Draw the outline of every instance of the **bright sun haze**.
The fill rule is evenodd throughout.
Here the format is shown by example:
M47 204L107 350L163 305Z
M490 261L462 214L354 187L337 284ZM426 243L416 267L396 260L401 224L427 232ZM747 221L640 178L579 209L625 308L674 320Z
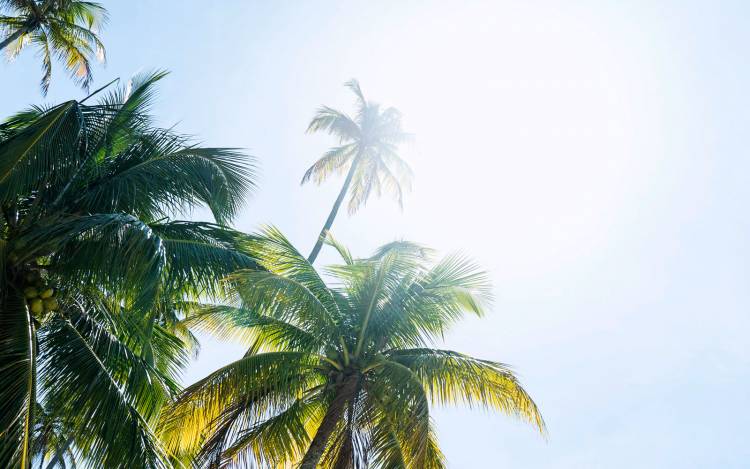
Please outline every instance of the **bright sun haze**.
M298 185L305 169L336 141L322 134L305 135L305 127L319 105L353 110L352 94L341 85L357 77L367 98L400 109L406 129L417 137L402 153L415 172L413 190L405 196L403 212L390 198L373 199L353 217L340 213L331 231L357 255L367 256L379 245L395 239L412 240L444 252L465 251L492 274L496 299L489 315L460 323L439 346L511 365L542 410L550 431L546 441L525 424L479 409L438 409L433 414L450 468L742 468L750 461L746 424L750 417L750 298L748 280L750 225L747 144L750 109L749 5L744 2L396 2L180 2L146 2L105 2L113 20L104 35L111 64L95 69L95 89L116 77L126 78L139 71L163 67L172 73L162 82L156 116L210 145L243 147L260 160L259 189L235 224L247 232L266 224L276 225L305 253L311 248L344 178L331 179L319 188ZM0 68L3 117L24 107L37 95L37 59L30 54ZM206 340L200 358L184 378L189 383L243 354L240 347ZM58 70L47 100L54 102L82 95ZM325 247L318 265L337 260Z

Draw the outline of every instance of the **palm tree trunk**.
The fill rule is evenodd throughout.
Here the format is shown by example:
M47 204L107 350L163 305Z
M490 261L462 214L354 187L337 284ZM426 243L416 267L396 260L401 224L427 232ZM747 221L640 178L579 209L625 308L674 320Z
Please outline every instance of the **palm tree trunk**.
M308 258L308 263L313 264L321 249L328 232L329 231L351 183L352 180L360 159L360 155L359 152L353 161L342 188L326 221L321 231L314 247Z
M20 37L29 31L31 27L25 26L17 30L1 42L0 43L0 51L1 51Z
M299 469L316 469L317 466L326 448L329 439L343 415L348 401L353 397L358 385L358 375L351 375L342 383L333 401L327 410L325 415L307 451L300 464Z

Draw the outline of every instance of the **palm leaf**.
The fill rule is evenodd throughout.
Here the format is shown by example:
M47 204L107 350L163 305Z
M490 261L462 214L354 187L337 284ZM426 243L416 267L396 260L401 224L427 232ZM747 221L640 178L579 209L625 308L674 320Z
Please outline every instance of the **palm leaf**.
M398 362L411 370L423 384L435 403L446 404L463 404L471 406L477 404L498 410L534 424L541 432L545 432L545 425L536 404L521 386L518 380L508 367L500 363L475 359L452 351L429 349L403 349L388 353L389 359Z
M51 179L61 179L70 173L78 164L77 160L68 158L70 148L75 148L82 129L81 110L76 102L71 101L55 107L44 113L31 124L23 128L16 134L0 143L0 202L7 203L12 201L20 194L26 194L42 188L43 184ZM3 126L12 128L18 126L18 122L12 121Z
M35 327L28 312L22 295L16 290L5 291L0 316L0 369L2 373L4 385L0 388L0 467L26 467L31 460L32 433L34 422L34 412L36 405L36 386L37 372L36 367L37 345Z
M158 373L137 368L122 369L137 362L137 358L83 316L72 320L60 319L53 321L45 332L42 344L45 349L43 360L47 399L56 403L56 410L65 415L76 432L76 444L84 453L87 459L100 462L104 467L127 468L142 465L158 468L168 466L166 453L159 443L143 413L154 415L165 398L154 394L158 388L149 385L149 380L158 377Z

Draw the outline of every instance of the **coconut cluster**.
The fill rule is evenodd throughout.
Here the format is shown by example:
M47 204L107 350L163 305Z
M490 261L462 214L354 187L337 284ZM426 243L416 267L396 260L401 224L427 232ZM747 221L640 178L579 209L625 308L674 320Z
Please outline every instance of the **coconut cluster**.
M45 284L38 272L32 271L27 274L25 278L27 282L27 286L23 290L24 296L31 312L37 316L51 312L56 311L59 307L54 288Z

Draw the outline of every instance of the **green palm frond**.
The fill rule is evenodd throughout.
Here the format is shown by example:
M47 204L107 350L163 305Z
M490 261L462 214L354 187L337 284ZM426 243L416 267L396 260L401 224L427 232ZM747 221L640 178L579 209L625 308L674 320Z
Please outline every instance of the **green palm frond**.
M337 329L337 318L316 295L303 284L293 278L268 272L256 271L241 271L231 276L229 280L236 285L244 307L257 315L266 316L280 321L289 322L306 331L320 337L336 337Z
M163 438L172 450L178 452L192 449L202 444L204 436L213 433L223 426L232 424L237 417L252 418L246 412L261 416L266 412L291 404L298 394L310 386L320 385L321 377L316 368L320 362L316 356L301 352L271 352L249 355L224 367L185 389L164 417L162 428ZM232 406L241 404L240 412L225 414ZM222 414L234 416L228 422L221 419Z
M221 226L205 222L172 221L164 223L153 223L148 226L164 247L166 275L161 287L166 290L181 290L191 292L194 296L203 295L214 297L222 294L223 290L221 279L240 269L248 269L258 268L255 260L241 248L244 237L239 233Z
M407 367L417 376L431 397L433 403L448 404L480 405L498 410L534 424L541 432L545 432L545 426L537 406L522 387L513 373L507 366L499 363L477 359L452 351L429 349L404 349L387 353L388 358Z
M12 467L17 461L23 468L31 462L32 436L37 395L37 343L34 323L27 309L21 292L11 291L5 294L0 317L0 368L2 372L4 385L0 387L0 467Z
M19 238L26 247L22 258L51 255L51 268L59 275L88 284L101 284L112 290L116 289L128 291L138 295L143 305L150 305L156 294L160 276L166 262L166 254L164 244L147 224L133 216L122 214L97 214L86 216L71 216L42 225Z
M428 399L424 388L412 371L406 367L396 362L386 361L380 364L367 386L375 404L387 419L392 422L398 435L402 450L409 453L409 458L419 459L427 446L430 428ZM398 394L391 391L395 388L399 388Z
M388 298L381 306L379 313L380 321L373 326L373 333L378 337L382 338L380 344L384 347L405 347L422 346L428 341L442 338L444 332L467 312L472 312L480 316L484 314L485 308L492 300L491 289L487 274L466 258L457 254L446 257L429 268L418 268L419 262L416 267L413 260L404 263L408 273L402 277L400 283L389 293Z
M21 116L4 124L0 132L11 133L16 128L21 128L18 132L0 142L0 201L7 203L12 201L20 194L26 194L41 189L50 176L58 180L70 175L79 162L75 154L71 154L70 149L75 148L82 131L82 114L80 106L74 100L55 107L38 117L30 124L24 125L18 120L27 116Z
M275 468L285 464L290 464L300 459L310 441L308 430L309 422L321 419L324 405L319 396L308 399L297 399L290 406L267 419L249 426L237 432L234 438L225 438L229 435L217 433L203 447L199 460L216 461L223 465L230 465L252 467L253 463Z
M328 245L334 247L344 262L348 265L353 265L355 261L351 253L346 246L341 243L329 232L327 235L325 242Z
M112 89L100 99L98 105L111 111L104 135L105 142L101 145L103 154L107 156L117 153L123 144L127 146L129 137L136 135L149 128L152 124L151 112L157 95L157 83L169 74L165 70L156 70L137 74L130 79L125 87L119 86Z
M131 367L137 362L136 358L100 329L80 316L72 320L62 319L53 321L43 335L42 344L46 351L43 361L47 399L56 404L55 409L65 416L76 431L75 445L92 461L101 461L104 467L132 467L143 464L149 467L167 467L166 454L152 430L147 417L150 412L153 416L166 397L155 393L159 388L152 385L151 380L159 375L153 372L139 374L143 368Z
M266 227L261 231L261 235L250 239L247 244L248 251L266 271L280 275L296 283L311 293L323 306L331 317L334 318L339 315L339 308L331 291L318 273L311 264L276 227Z
M236 214L253 189L254 168L249 158L236 150L223 148L200 148L190 145L184 137L160 129L128 138L127 146L120 144L116 155L98 162L96 170L99 175L80 190L76 197L68 203L82 209L111 212L122 211L133 212L145 217L158 218L177 213L184 213L187 209L203 204L211 210L217 222L225 224ZM115 119L121 119L119 112Z
M319 353L324 345L318 336L295 325L269 315L260 314L255 310L224 305L199 303L184 303L183 308L185 315L183 323L188 327L213 336L221 340L233 340L255 349L270 351L296 350L311 353Z

